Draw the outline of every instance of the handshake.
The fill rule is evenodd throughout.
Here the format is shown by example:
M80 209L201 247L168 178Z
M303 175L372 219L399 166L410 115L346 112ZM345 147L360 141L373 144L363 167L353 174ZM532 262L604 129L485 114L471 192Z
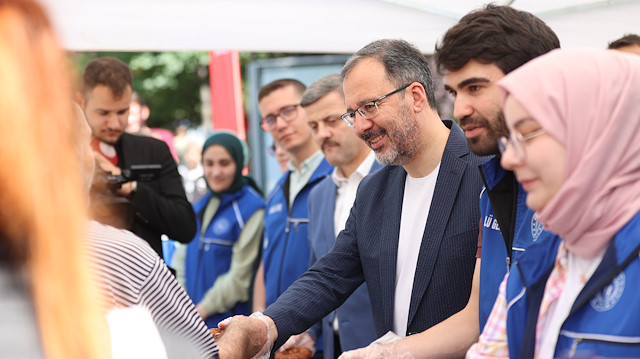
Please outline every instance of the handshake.
M219 348L219 355L220 359L241 358L268 359L278 334L275 324L272 319L259 312L255 312L248 317L239 315L225 319L218 324L219 328L212 328L211 332ZM314 342L309 334L303 334L291 337L280 349L275 355L275 359L311 359Z
M218 324L220 330L211 329L219 349L219 357L222 359L240 359L245 358L268 359L270 355L273 345L277 338L277 330L275 324L272 319L259 312L255 312L249 316L245 316L239 315L225 319Z
M219 348L219 358L224 359L246 358L261 359L268 359L274 344L278 336L277 328L273 320L257 311L249 316L239 315L225 319L218 324L219 328L210 329ZM415 358L401 338L390 331L367 347L342 353L340 359L368 359L372 358L395 359L411 359ZM275 355L275 359L311 359L315 345L314 341L307 332L293 336L287 340Z

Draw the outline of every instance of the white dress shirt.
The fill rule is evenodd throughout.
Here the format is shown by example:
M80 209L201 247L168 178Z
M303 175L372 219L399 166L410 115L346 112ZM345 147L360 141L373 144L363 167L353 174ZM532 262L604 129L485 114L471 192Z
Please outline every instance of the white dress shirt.
M370 153L355 171L348 178L344 177L341 171L337 168L334 169L331 178L337 187L334 216L334 229L336 237L344 228L352 207L355 200L357 189L362 179L369 174L375 160L375 156L372 150Z
M289 182L289 208L292 208L296 197L309 181L312 175L318 167L324 158L323 153L319 150L305 160L300 166L300 171L298 171L291 161L288 164L288 168L291 172Z

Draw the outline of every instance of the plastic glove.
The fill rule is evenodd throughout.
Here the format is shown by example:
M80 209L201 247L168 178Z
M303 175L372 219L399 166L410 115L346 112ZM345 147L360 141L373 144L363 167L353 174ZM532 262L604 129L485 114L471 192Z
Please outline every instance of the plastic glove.
M372 343L367 347L345 352L338 359L372 359L376 358L387 359L415 359L414 355L410 353L408 348L404 343L401 337L390 331L383 336Z
M271 329L273 329L269 327L269 324L262 313L263 312L255 312L250 315L250 317L258 318L265 323L267 334L267 340L260 352L251 359L269 359L273 345L275 340L272 338Z
M280 352L289 349L294 348L298 348L303 347L309 349L313 355L315 352L315 342L312 336L309 333L305 332L298 335L291 336L278 350Z
M250 316L255 323L255 319L259 319L265 324L267 337L266 341L258 352L252 359L268 359L270 356L271 350L275 341L275 335L277 335L277 330L274 325L271 328L269 322L261 312L253 312ZM241 328L244 324L245 330L249 331L244 333L250 333L251 336L255 335L256 324L249 324L245 320L249 320L249 317L241 316L236 316L234 317L229 317L218 323L218 327L224 330L230 325L233 325L235 318L240 318ZM252 328L254 329L246 329L248 328ZM249 327L245 326L249 325Z

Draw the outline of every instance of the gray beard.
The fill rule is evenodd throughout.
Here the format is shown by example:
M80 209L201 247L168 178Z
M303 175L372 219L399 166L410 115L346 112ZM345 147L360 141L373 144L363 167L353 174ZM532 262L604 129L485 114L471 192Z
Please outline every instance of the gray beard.
M394 120L386 131L386 135L389 141L389 148L385 152L375 151L375 156L378 162L388 165L402 165L410 162L418 151L422 146L419 139L419 128L416 120L411 116L411 112L406 105L403 105L398 115Z

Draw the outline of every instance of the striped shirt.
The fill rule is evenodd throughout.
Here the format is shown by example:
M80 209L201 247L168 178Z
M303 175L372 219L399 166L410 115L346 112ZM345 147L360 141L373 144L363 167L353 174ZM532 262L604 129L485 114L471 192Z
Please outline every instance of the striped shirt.
M137 305L147 308L150 312L157 327L163 337L167 351L171 358L172 348L180 347L185 350L180 353L176 352L176 357L184 357L191 349L198 356L204 358L218 358L218 348L204 322L196 311L194 304L158 255L147 243L130 232L91 221L88 227L89 246L95 260L94 267L104 295L104 305L107 309L127 307Z

